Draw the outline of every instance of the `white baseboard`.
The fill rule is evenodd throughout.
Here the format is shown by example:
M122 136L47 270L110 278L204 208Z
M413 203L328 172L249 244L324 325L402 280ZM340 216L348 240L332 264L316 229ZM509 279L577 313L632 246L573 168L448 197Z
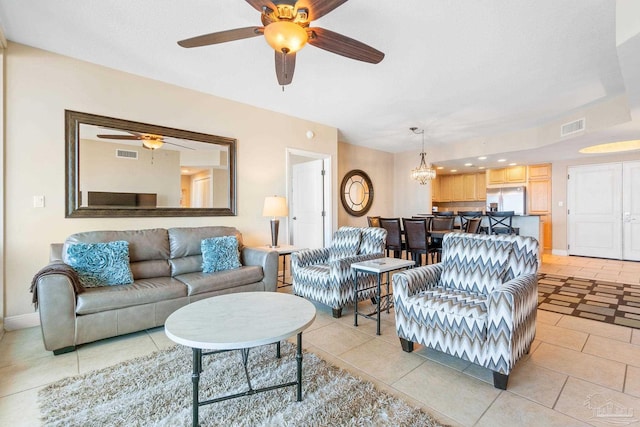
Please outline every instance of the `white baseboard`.
M4 318L4 330L10 331L38 326L40 325L39 313L35 312L33 313L20 315L8 317Z
M565 256L569 256L569 254L567 250L552 249L552 255Z

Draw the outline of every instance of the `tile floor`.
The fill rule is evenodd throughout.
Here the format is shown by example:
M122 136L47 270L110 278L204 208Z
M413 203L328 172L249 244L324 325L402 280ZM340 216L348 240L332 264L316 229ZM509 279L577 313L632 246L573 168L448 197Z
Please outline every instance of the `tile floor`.
M353 325L352 310L346 309L341 319L333 319L328 308L318 305L317 321L304 333L304 347L331 362L428 411L445 424L467 426L523 426L640 425L640 330L622 327L538 310L537 336L529 355L520 361L512 373L507 391L496 390L491 384L491 372L477 366L419 346L413 353L403 353L395 333L393 315L383 314L382 336L375 336L375 322L363 318L356 329ZM48 383L69 376L97 369L173 345L165 336L162 327L81 346L76 352L55 357L43 349L39 327L5 333L0 343L0 426L39 426L37 391ZM580 277L595 277L607 280L640 283L640 263L545 255L540 271ZM597 411L602 406L617 409L617 416Z

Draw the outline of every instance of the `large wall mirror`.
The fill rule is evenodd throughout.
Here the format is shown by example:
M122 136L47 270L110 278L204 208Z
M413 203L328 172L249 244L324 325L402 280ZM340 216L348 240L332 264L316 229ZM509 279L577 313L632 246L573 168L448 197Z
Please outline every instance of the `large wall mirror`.
M66 150L66 217L214 216L236 216L236 140L228 138L67 110L65 114Z

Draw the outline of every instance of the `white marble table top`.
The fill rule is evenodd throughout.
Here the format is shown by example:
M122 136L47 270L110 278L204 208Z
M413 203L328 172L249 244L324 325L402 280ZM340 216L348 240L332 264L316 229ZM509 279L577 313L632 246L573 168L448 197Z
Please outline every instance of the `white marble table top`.
M379 258L351 264L351 267L357 270L375 273L382 273L409 267L415 265L415 261L396 258L384 257L386 258Z
M304 330L314 321L316 313L314 305L302 298L294 295L274 292L243 292L223 295L201 300L180 308L169 316L165 323L165 333L173 342L194 348L217 350L224 350L248 348L278 342Z

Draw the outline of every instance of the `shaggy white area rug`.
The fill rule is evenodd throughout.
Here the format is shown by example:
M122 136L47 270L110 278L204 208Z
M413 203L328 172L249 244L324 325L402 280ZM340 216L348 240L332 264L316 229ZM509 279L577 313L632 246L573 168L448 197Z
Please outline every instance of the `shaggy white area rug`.
M42 421L49 426L190 426L192 421L192 349L176 346L170 349L158 352L107 368L55 382L41 390L38 397ZM216 403L200 408L200 426L442 426L429 415L386 393L340 369L329 364L312 353L304 352L303 365L303 401L296 402L296 386L289 387ZM240 350L203 357L203 372L200 379L200 399L204 400L222 395L246 391L247 387ZM283 341L281 359L275 358L275 344L252 349L249 354L249 371L254 389L283 382L296 381L295 345Z

